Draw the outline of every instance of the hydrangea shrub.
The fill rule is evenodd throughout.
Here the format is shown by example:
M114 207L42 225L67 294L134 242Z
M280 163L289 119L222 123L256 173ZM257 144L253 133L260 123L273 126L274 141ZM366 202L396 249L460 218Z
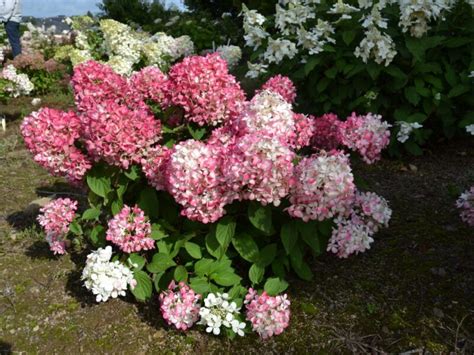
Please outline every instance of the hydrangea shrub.
M286 279L290 273L306 280L312 279L311 259L327 250L342 258L368 250L377 231L388 224L391 211L383 197L357 190L350 164L351 151L370 164L378 160L389 139L388 125L376 114L353 114L345 123L332 113L319 118L295 113L292 104L297 93L289 78L280 76L270 79L252 98L247 99L238 82L228 71L226 60L215 54L189 57L174 65L165 73L154 67L145 68L128 78L119 75L103 64L89 61L76 66L72 81L76 103L75 112L63 112L45 108L26 117L21 128L27 146L37 162L55 176L60 176L88 192L80 206L71 200L57 200L45 208L38 221L45 227L53 252L67 252L69 244L92 249L83 272L84 285L101 301L123 296L129 288L138 301L145 301L158 292L163 317L170 326L184 331L198 322L210 333L243 336L251 328L264 338L279 334L289 325L290 305L286 295L280 295L288 286ZM149 75L157 79L150 84Z

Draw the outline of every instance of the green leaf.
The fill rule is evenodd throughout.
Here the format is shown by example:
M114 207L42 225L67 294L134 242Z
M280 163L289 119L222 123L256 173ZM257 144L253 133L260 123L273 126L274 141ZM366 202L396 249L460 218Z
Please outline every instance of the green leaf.
M270 244L266 246L260 251L259 256L257 262L258 263L264 267L266 267L272 263L276 256L277 250L277 245L275 244Z
M186 282L188 277L188 273L186 269L183 265L180 265L176 267L174 271L174 278L177 282L181 282L180 281Z
M162 291L163 287L161 287L160 283L162 279L163 275L165 275L165 272L160 272L162 273L153 274L153 282L155 289L158 293Z
M75 220L69 225L69 229L73 234L78 235L82 235L83 233L81 225Z
M153 223L151 227L152 231L151 236L152 239L156 240L160 240L168 237L169 236L165 231L161 225L156 223Z
M372 80L376 80L380 74L380 73L382 69L381 65L371 62L367 64L367 71L372 79Z
M255 202L250 202L248 209L248 215L249 219L253 226L254 226L261 231L268 235L271 235L273 231L272 220L272 211L270 206L263 206Z
M146 272L137 269L134 273L134 278L137 283L134 289L131 290L133 294L138 301L145 301L151 297L153 288L151 279Z
M111 205L111 211L113 215L119 214L122 209L124 205L122 200L118 199L117 199L113 201Z
M280 234L281 240L287 255L289 255L298 241L298 231L296 227L296 223L292 221L291 222L285 223L281 228Z
M297 263L297 265L293 264L294 260L292 258L291 260L293 269L296 273L301 279L309 281L313 278L313 274L307 263L301 260L301 263Z
M415 87L413 86L412 86L405 88L405 90L404 91L406 99L412 104L415 106L417 106L421 99Z
M304 72L306 76L310 74L314 69L321 61L321 58L317 56L313 56L309 58L305 64L304 68Z
M275 296L286 290L288 288L288 284L285 280L281 278L276 277L274 278L270 278L265 282L264 289L270 296Z
M236 236L232 239L232 243L234 247L242 258L250 262L256 262L259 256L259 250L257 245L253 239L249 234L245 233L241 233Z
M129 261L133 266L134 269L139 270L141 270L144 266L146 262L146 259L138 254L134 253L133 253L129 255ZM136 266L133 265L138 265Z
M225 249L228 247L231 241L235 234L236 223L234 218L230 216L226 216L220 220L217 224L216 229L216 238L220 245Z
M202 276L209 275L212 271L214 261L211 259L204 258L198 261L197 261L194 267L194 269L197 275Z
M105 228L101 225L97 225L92 229L90 233L90 237L89 237L94 247L100 247L105 246Z
M470 87L467 85L458 85L453 88L452 88L448 94L448 98L452 98L460 96L465 93L470 91Z
M329 219L326 220L318 222L317 227L318 225L318 231L319 231L321 236L325 236L328 237L331 235L333 226L333 221Z
M156 253L153 257L151 262L147 266L148 271L152 273L156 273L165 271L169 268L176 265L176 264L173 260L168 254L160 253Z
M298 229L304 242L311 248L316 255L322 255L323 248L320 242L318 234L318 230L315 222L305 222L301 221L298 225Z
M336 66L333 67L329 69L324 72L325 76L331 79L334 79L336 76L338 71Z
M343 40L346 45L350 45L354 39L356 35L356 31L355 31L352 29L347 29L349 30L345 30L342 35Z
M98 209L93 207L86 210L82 215L82 219L87 220L94 220L98 219L101 213L102 212Z
M417 156L421 156L423 153L422 149L416 143L411 140L410 140L404 143L404 145L405 149L411 154Z
M152 218L158 218L158 211L159 203L156 190L150 187L145 187L140 193L138 201L138 205L145 213L147 215Z
M106 174L105 170L100 166L95 166L88 172L86 180L89 187L95 194L105 199L110 191L112 191L111 185L111 181L110 176Z
M124 172L125 176L129 179L133 181L134 181L138 180L140 176L139 173L139 167L135 165L133 165L129 170Z
M206 128L204 127L192 127L191 123L187 125L188 130L192 137L196 140L201 140L204 136L206 133Z
M217 240L216 235L216 228L212 228L206 236L205 239L205 243L207 251L213 256L217 259L221 259L225 253L226 249L225 249L221 246Z
M385 70L390 76L404 80L407 78L407 75L399 68L393 65L391 65L387 67L386 66Z
M254 284L259 284L262 280L266 269L259 264L254 264L250 267L249 272L249 277L250 281Z
M190 279L190 283L189 285L196 293L201 294L205 294L209 292L210 292L210 286L208 281L207 278L203 277L196 277Z
M189 255L195 259L201 259L202 257L201 249L199 245L195 243L190 242L186 242L184 245L185 249L188 253Z
M214 273L211 277L218 285L228 287L240 283L241 279L232 269L228 270L227 270Z

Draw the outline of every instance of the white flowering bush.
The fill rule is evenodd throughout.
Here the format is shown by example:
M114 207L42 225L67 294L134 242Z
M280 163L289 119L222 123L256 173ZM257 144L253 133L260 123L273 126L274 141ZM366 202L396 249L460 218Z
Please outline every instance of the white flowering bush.
M16 97L24 95L29 95L34 89L34 84L30 80L27 74L22 73L18 73L16 69L13 65L7 65L0 73L0 99L6 100L11 97Z
M403 144L403 149L413 154L422 154L421 146L428 140L441 136L451 137L466 134L465 128L474 123L474 81L470 76L474 68L472 49L474 33L473 3L465 0L440 1L436 0L350 0L327 1L309 0L279 0L272 16L264 16L256 9L250 9L244 4L242 8L244 39L249 56L247 76L251 78L266 78L277 73L288 75L294 80L302 94L298 103L303 111L313 112L315 107L318 115L331 111L345 116L352 111L365 109L383 114L388 120L398 122L390 150L393 154L398 154ZM266 2L253 4L263 9Z

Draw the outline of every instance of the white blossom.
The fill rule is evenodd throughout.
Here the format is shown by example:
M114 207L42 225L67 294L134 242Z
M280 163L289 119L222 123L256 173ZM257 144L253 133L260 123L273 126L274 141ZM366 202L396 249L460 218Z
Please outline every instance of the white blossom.
M412 123L407 122L403 121L400 121L396 123L400 126L399 132L397 134L397 140L402 143L406 142L409 138L409 137L413 130L418 129L423 127L422 125L416 122Z
M467 133L471 133L469 134L474 135L474 124L471 124L465 127Z
M238 318L240 311L235 302L230 302L228 294L215 293L210 293L204 300L204 305L200 309L200 321L196 324L200 324L206 326L206 332L211 333L215 335L219 335L223 326L232 330L236 334L240 336L244 336L245 322L240 322Z
M225 46L220 46L216 48L216 52L219 53L222 58L228 63L228 67L231 68L235 67L238 63L242 57L242 52L239 46L227 45Z
M375 26L371 26L365 33L365 38L360 42L359 46L355 48L354 54L356 57L360 57L366 64L368 62L369 58L373 58L377 64L381 64L385 62L385 66L388 66L396 55L395 45L391 37L386 34L381 33Z
M266 51L263 56L265 60L269 63L274 63L278 64L287 56L290 60L295 56L297 52L296 45L292 42L288 40L284 39L275 39L269 38L268 42L268 46Z

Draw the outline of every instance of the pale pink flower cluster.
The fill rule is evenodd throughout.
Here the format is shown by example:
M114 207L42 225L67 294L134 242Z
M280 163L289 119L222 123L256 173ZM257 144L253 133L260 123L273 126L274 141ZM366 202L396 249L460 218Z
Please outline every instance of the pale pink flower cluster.
M272 203L277 207L285 196L286 197L293 182L293 161L295 154L289 147L284 144L276 137L265 133L265 131L255 133L247 134L237 139L236 143L230 147L225 163L224 172L227 181L231 190L237 193L241 199L256 200L264 205Z
M386 122L381 120L381 116L369 113L366 115L356 115L354 112L344 123L343 143L349 148L358 152L366 163L371 164L381 159L381 151L388 146L390 139L390 125Z
M87 157L75 146L75 142L79 139L80 133L80 119L72 112L64 112L48 108L45 108L33 113L25 118L21 126L21 130L26 146L34 156L34 160L48 171L54 176L61 176L66 178L70 182L74 184L78 184L82 181L85 174L91 167L91 163Z
M355 191L354 180L348 157L341 151L333 151L329 152L321 151L321 152L301 160L295 170L295 177L296 183L291 189L289 198L291 205L287 210L291 216L303 219L304 221L315 220L321 221L325 219L341 215L345 215L350 211L354 197Z
M287 77L279 74L272 77L262 86L261 90L266 90L274 92L280 94L284 100L291 104L295 102L296 98L296 88L293 82Z
M166 75L157 67L153 66L149 66L133 74L129 79L130 95L136 95L136 97L143 101L149 99L161 105L161 107L165 107L169 104L167 95L168 79Z
M187 140L176 145L167 165L166 174L168 191L183 208L181 214L192 220L197 220L203 223L213 223L225 214L224 206L233 200L235 194L228 189L222 171L222 158L224 154L219 146L215 145L206 144L202 142L193 140Z
M143 211L137 206L132 207L124 206L123 209L108 222L108 229L106 233L106 239L119 247L124 252L129 253L138 252L142 250L149 250L155 248L155 243L151 236L151 226Z
M185 331L191 327L196 323L199 317L200 303L201 295L197 294L190 288L185 283L181 282L177 285L172 281L167 290L162 292L159 297L161 305L160 307L162 315L166 322L170 325L174 325L179 330Z
M383 198L374 193L370 192L362 193L357 191L349 218L341 216L336 219L336 228L333 228L332 236L329 242L327 250L336 254L341 258L346 258L352 254L357 254L365 251L370 248L370 244L374 241L373 236L382 226L387 227L392 213L387 201Z
M312 146L316 149L320 149L329 150L336 149L340 147L343 141L343 122L338 119L337 115L329 113L316 118L313 122L314 135L313 135L311 140Z
M294 139L290 139L290 146L295 149L300 149L310 145L311 141L315 134L314 117L310 115L303 115L305 114L294 113L293 116L295 127L295 132Z
M255 133L261 131L275 136L284 141L288 141L294 135L295 127L294 114L292 110L291 104L287 103L279 94L268 90L264 90L255 95L238 117L232 121L233 128L236 133L240 135L248 133Z
M109 100L96 105L95 109L91 110L80 116L82 129L82 137L89 155L96 161L103 160L112 165L120 166L127 170L131 164L140 163L144 153L160 139L161 135L161 124L148 110L140 108L131 109L128 107Z
M181 62L176 64L170 69L169 76L169 92L171 104L182 107L185 113L185 118L200 125L209 125L213 126L231 119L239 114L242 105L245 100L245 95L235 77L229 74L226 61L221 58L219 54L215 53L204 56L193 56L187 57Z
M75 213L77 209L77 201L74 201L68 198L60 198L52 201L40 209L41 214L37 218L38 222L44 229L46 233L46 239L50 245L50 249L56 254L66 254L66 236L69 231L69 227L75 216Z
M246 310L247 310L246 319L251 322L253 330L259 334L264 340L274 335L279 335L288 327L290 319L290 302L287 298L286 294L273 297L268 295L265 291L260 295L254 290L250 288L245 298Z
M461 214L460 212L461 219L465 222L470 226L474 227L474 185L470 189L461 194L459 198L456 203L457 208L461 209Z

